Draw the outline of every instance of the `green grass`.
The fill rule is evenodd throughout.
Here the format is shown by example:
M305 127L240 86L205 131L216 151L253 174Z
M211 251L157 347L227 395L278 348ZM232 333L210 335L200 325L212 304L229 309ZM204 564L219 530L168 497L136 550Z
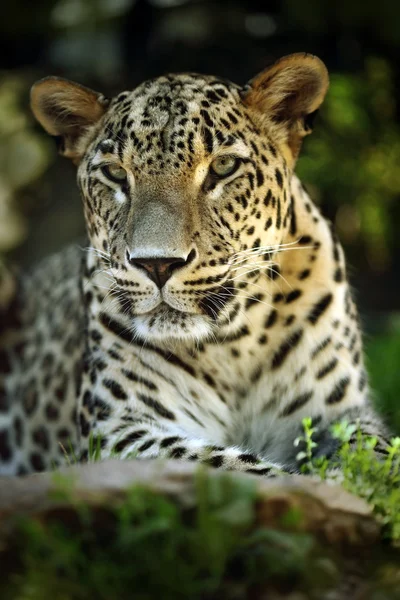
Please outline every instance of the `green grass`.
M70 501L69 505L32 518L25 517L14 522L14 530L5 543L0 544L0 600L132 600L259 600L280 594L303 593L308 600L321 600L326 589L334 589L350 552L342 546L331 547L314 536L301 531L301 516L297 513L283 515L276 529L264 527L257 521L257 495L253 481L238 480L227 474L210 478L204 470L199 470L197 480L197 502L195 507L185 508L172 500L138 486L128 491L125 500L89 508L73 499L73 482L57 475L60 497ZM371 592L369 600L400 600L400 574L398 553L375 544L368 549L358 547L352 551L364 570L364 578Z
M235 480L227 475L220 478L209 478L204 471L199 471L197 483L197 508L184 510L171 500L139 487L132 489L125 500L117 506L88 511L86 506L71 505L71 510L64 510L61 523L59 511L47 518L24 520L19 523L6 552L0 553L0 563L8 577L0 579L0 596L2 600L83 600L89 598L100 600L190 599L197 600L252 598L256 590L267 582L270 590L314 589L310 598L320 599L321 590L331 581L337 569L325 551L324 560L318 543L312 536L296 531L296 518L291 519L292 533L254 526L257 506L254 483ZM66 493L68 485L61 485L62 493Z
M396 434L400 434L400 331L395 333L377 336L369 341L366 346L367 363L367 368L370 375L370 380L371 386L375 393L375 404L378 409L387 419L388 424Z
M378 456L374 451L378 438L364 436L356 424L348 424L345 420L332 426L332 434L340 443L340 447L336 456L328 461L325 457L313 458L313 452L318 445L314 440L314 434L318 432L318 427L312 427L312 418L305 418L303 421L304 433L295 441L296 446L301 443L303 448L296 457L304 462L302 469L303 473L317 476L321 479L337 480L350 492L366 500L371 507L375 516L382 526L382 538L400 548L400 437L392 438L386 457ZM355 433L356 443L350 444L350 440Z

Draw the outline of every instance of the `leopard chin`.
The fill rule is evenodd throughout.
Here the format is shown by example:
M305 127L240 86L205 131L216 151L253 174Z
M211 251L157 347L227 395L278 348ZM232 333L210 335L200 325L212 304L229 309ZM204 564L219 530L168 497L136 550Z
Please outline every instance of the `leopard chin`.
M149 340L164 341L192 341L198 343L208 340L213 333L214 326L208 317L200 315L192 314L178 310L164 303L154 310L146 314L138 315L134 317L133 327L138 337Z

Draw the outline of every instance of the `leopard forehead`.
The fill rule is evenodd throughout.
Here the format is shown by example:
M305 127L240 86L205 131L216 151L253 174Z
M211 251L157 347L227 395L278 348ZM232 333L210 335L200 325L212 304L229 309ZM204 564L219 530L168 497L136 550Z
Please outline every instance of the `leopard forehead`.
M240 100L240 87L228 81L214 77L194 74L178 74L174 75L168 75L144 82L131 92L126 91L119 94L111 103L111 108L119 114L130 114L135 118L144 120L143 126L148 126L146 120L150 119L161 126L165 126L168 117L181 118L211 107L225 109L236 105Z
M135 152L138 161L158 149L157 167L162 167L167 153L175 156L173 167L177 168L188 157L200 149L209 155L219 147L227 147L236 144L237 148L243 148L243 134L241 130L246 123L249 128L250 123L246 121L246 112L240 97L241 87L216 77L191 74L166 75L144 83L132 91L124 91L112 100L96 142L99 150L116 154L121 159L128 148Z

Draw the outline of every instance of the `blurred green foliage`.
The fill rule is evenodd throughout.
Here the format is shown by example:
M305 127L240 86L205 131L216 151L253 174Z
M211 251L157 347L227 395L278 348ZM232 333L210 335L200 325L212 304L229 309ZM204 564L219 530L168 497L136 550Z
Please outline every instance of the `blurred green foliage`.
M400 434L400 324L393 324L391 327L393 333L376 336L368 341L366 345L367 365L370 377L370 381L374 394L375 405L384 416L393 433Z
M371 268L378 271L387 268L391 257L391 245L396 234L396 225L390 217L392 207L400 195L400 128L395 119L394 77L388 62L381 58L371 57L366 60L364 71L358 74L332 74L330 89L322 111L322 116L315 131L307 143L305 154L300 158L297 170L301 178L310 185L318 197L324 197L324 203L336 207L336 227L346 243L363 243Z
M83 502L73 502L60 512L65 516L46 519L21 519L14 539L0 547L0 560L8 566L5 577L0 580L1 600L82 600L90 598L101 600L149 600L153 598L205 600L250 598L260 584L271 588L313 590L310 598L317 600L336 574L335 564L329 560L329 549L324 551L325 561L320 561L321 549L317 540L301 531L301 519L292 519L290 533L255 526L257 505L254 481L236 480L227 475L213 478L199 470L197 486L197 507L184 511L172 500L135 485L123 501L97 511ZM60 488L64 497L74 488L68 479Z
M3 76L0 86L0 252L5 252L22 242L27 232L27 225L17 200L19 192L42 177L52 160L51 142L38 132L34 126L33 119L26 111L22 100L26 91L26 80L23 76L13 75Z
M370 36L372 41L377 39L394 46L400 46L399 24L400 20L400 3L395 0L382 0L378 3L374 0L337 0L333 2L326 2L319 0L282 0L282 9L285 19L295 27L315 35L325 35L331 33L332 29L338 32L345 32L353 38L356 33L358 38L365 30Z

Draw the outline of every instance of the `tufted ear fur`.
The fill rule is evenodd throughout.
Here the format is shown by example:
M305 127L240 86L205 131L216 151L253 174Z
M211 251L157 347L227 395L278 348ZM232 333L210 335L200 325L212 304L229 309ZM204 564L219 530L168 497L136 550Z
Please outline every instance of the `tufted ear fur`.
M313 115L321 105L329 85L328 72L323 62L311 54L297 53L282 58L273 65L256 76L243 90L242 98L247 107L251 109L257 122L267 127L277 141L290 165L293 165L298 155L303 137L311 132L311 124Z
M103 116L109 103L102 95L78 84L61 78L53 77L47 77L34 84L31 90L31 108L36 118L50 135L58 137L60 141L59 148L60 153L78 163L84 151L87 140L87 134L92 126Z

